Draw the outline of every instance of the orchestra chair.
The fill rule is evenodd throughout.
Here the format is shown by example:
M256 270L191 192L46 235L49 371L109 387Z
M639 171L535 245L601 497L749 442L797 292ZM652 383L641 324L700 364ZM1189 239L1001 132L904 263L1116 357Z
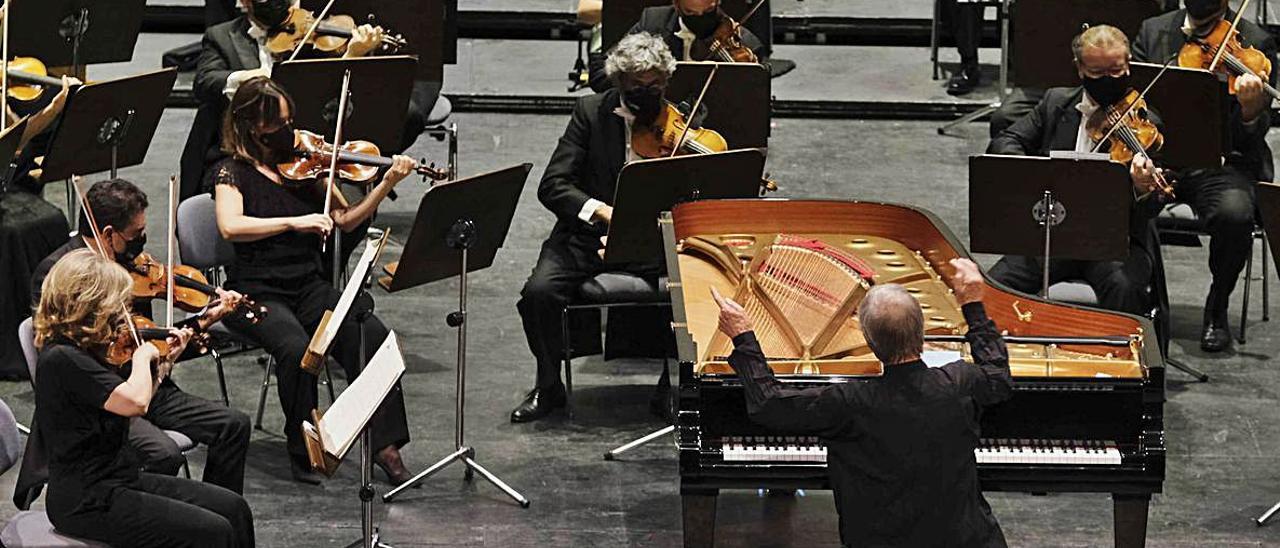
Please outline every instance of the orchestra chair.
M214 199L210 194L202 193L182 201L178 206L177 221L177 243L183 263L205 272L213 285L221 286L224 269L234 262L235 255L233 245L221 236L217 226ZM209 352L215 361L224 404L230 406L221 357L256 350L256 345L219 322L207 329L215 342ZM256 428L262 429L261 422L276 360L268 356L261 356L258 361L265 367L254 424ZM327 386L331 403L334 399L331 376L326 362L325 377L319 381ZM232 348L230 353L223 352L218 349Z
M1155 221L1161 245L1168 245L1190 247L1202 247L1201 237L1209 236L1202 220L1196 214L1193 208L1186 204L1176 203L1165 207L1157 217ZM1256 214L1252 237L1256 241L1261 242L1262 321L1269 322L1269 246L1263 229ZM1252 251L1248 256L1244 276L1244 285L1242 297L1240 323L1236 340L1240 344L1245 344L1248 325L1254 259Z
M20 511L6 523L0 533L0 544L7 548L109 548L108 545L95 541L79 539L58 533L51 524L44 509ZM6 472L21 462L21 453L24 443L20 436L19 425L12 410L0 399L0 473Z
M38 360L38 352L35 346L35 339L33 318L28 317L20 325L18 334L23 353L27 366L31 384L34 391ZM188 453L196 448L198 444L181 432L170 430L163 430L167 437L174 442L182 455L186 457ZM181 469L187 479L191 478L189 464L184 457Z
M932 68L932 80L938 80L941 76L940 69L939 52L942 35L942 0L934 0L932 13L930 57ZM975 4L983 6L984 16L987 7L996 7L996 23L1000 24L1006 16L1005 11L1005 0L955 0L961 4Z

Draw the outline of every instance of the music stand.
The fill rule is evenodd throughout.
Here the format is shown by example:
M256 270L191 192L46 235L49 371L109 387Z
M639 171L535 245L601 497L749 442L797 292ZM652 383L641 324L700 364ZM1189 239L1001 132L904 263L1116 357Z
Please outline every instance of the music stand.
M723 136L731 149L767 148L770 133L771 103L771 83L769 70L761 64L704 62L679 62L665 92L666 99L674 103L687 102L691 107L703 87L712 69L716 68L716 74L707 90L702 103L708 106L705 119L701 121L701 127L713 129Z
M36 56L48 66L72 66L76 75L82 65L131 61L141 26L146 0L41 0L14 3L9 18L22 23L10 27L10 56Z
M1179 169L1220 167L1222 163L1222 152L1230 141L1229 129L1224 123L1232 98L1227 92L1226 83L1215 74L1205 70L1170 66L1146 95L1146 102L1156 113L1161 121L1164 145L1156 154L1163 165ZM1131 66L1132 84L1135 89L1143 90L1160 71L1162 65L1133 62ZM1206 109L1218 109L1219 115L1207 115Z
M662 211L668 211L678 203L702 199L750 198L759 196L765 159L764 152L758 149L745 149L719 153L692 155L635 161L627 164L620 172L613 202L614 209L603 262L610 265L651 262L663 257L662 238L656 219Z
M420 202L414 224L400 260L391 271L391 280L381 283L391 293L438 280L459 276L458 310L447 315L447 324L458 329L455 435L455 451L382 496L385 502L390 502L400 493L458 460L465 465L464 479L471 482L474 470L526 509L530 501L475 461L475 449L467 445L464 438L468 272L485 269L492 264L497 251L502 246L514 215L519 197L532 166L527 163L496 171L434 186L427 191Z
M295 104L294 119L295 127L321 134L332 140L344 75L347 70L351 71L350 98L343 133L343 141L362 140L371 141L382 149L393 149L400 144L404 127L402 121L407 110L417 60L408 56L377 56L347 59L296 60L275 65L272 70L272 78L292 95Z

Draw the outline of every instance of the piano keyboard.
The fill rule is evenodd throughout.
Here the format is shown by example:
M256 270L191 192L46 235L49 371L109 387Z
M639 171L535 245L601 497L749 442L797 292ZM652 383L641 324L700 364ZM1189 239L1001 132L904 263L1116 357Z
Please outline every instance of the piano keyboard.
M974 450L977 464L1122 465L1122 454L1113 442L1077 440L1011 439L981 439L979 447ZM728 437L721 444L722 459L727 462L803 462L826 463L827 449L817 437L787 436L765 436L761 437Z

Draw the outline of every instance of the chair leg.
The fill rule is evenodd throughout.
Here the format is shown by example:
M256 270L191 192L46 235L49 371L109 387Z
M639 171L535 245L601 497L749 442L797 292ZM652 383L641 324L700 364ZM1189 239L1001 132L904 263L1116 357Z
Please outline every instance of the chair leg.
M217 376L222 399L225 406L229 407L229 397L226 382L223 363L222 359L217 350L211 350L210 353L215 363Z
M1251 248L1246 264L1244 278L1244 290L1242 298L1241 313L1241 320L1239 328L1239 335L1237 338L1237 343L1242 345L1246 343L1246 336L1250 293L1252 278L1253 255Z
M1264 234L1261 239L1262 253L1262 262L1261 266L1262 272L1262 294L1263 298L1262 303L1262 321L1269 322L1269 244Z
M932 66L932 80L938 80L940 76L939 71L938 53L939 49L939 25L938 20L941 0L934 0L933 5L933 15L931 29L931 54L930 58Z
M272 373L275 366L275 362L274 358L269 358L264 370L264 375L260 391L260 396L254 424L255 428L262 430L262 419L264 411L265 403Z
M566 414L571 418L573 417L572 404L573 400L572 395L571 344L570 340L569 317L569 307L563 307L561 320L562 342L563 369L566 394Z
M188 460L186 459L184 453L184 461L182 465L182 471L186 479L191 479L191 475Z
M331 370L327 359L324 366L325 378L321 381L326 385L331 404L336 400L335 393L333 386L334 384L332 380Z

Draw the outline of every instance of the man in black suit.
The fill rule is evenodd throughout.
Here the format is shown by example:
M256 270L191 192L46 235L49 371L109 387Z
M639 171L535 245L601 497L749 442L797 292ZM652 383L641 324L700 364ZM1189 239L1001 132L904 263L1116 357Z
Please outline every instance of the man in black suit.
M256 76L270 76L272 66L279 61L264 47L268 30L285 21L293 2L289 0L240 0L244 15L210 27L205 32L192 90L200 104L183 152L181 162L181 198L186 198L211 188L204 180L207 168L222 157L220 133L223 112L231 96L242 82ZM431 82L415 82L405 122L404 137L399 149L385 152L397 153L409 148L426 127L426 120L434 104L424 104L436 96ZM359 57L367 55L379 47L382 32L369 24L355 28L344 57Z
M646 8L642 13L639 21L629 30L627 34L647 33L660 37L668 47L671 54L677 61L695 61L710 60L699 48L712 34L726 16L720 9L720 0L672 0L672 5ZM599 51L590 54L589 65L590 72L589 85L594 91L600 92L612 87L613 83L605 72L605 55ZM768 63L768 56L763 43L746 28L741 28L743 44L752 49L762 63Z
M720 307L719 330L732 339L735 349L727 360L743 384L747 413L752 421L778 431L815 433L828 447L828 472L840 521L841 544L845 546L936 546L997 548L1006 546L1005 538L980 489L974 452L981 435L978 419L982 408L1011 398L1012 382L1006 345L993 321L987 317L982 302L984 283L977 265L966 259L952 259L954 291L968 326L966 337L972 351L973 364L959 360L933 369L921 360L924 332L921 304L899 284L876 285L864 297L856 312L867 344L884 367L884 376L873 381L841 383L822 388L795 388L777 380L767 362L742 306L712 290L712 296Z
M1263 92L1261 80L1253 76L1236 78L1236 98L1228 115L1231 144L1225 152L1224 164L1221 168L1189 170L1178 174L1178 200L1191 204L1211 235L1209 265L1212 281L1205 303L1201 348L1209 352L1222 351L1230 345L1231 338L1227 313L1230 296L1251 251L1255 206L1254 186L1259 181L1271 181L1273 177L1272 153L1265 139L1270 123L1270 97ZM1148 19L1143 23L1131 49L1135 60L1161 64L1177 54L1184 43L1205 35L1224 19L1229 22L1236 15L1228 9L1228 0L1185 0L1186 8ZM1247 18L1241 18L1238 28L1243 45L1259 48L1275 65L1277 44L1267 32ZM1274 69L1271 75L1271 85L1277 83Z
M1091 114L1114 104L1129 91L1129 43L1122 31L1106 24L1090 28L1076 37L1072 44L1075 61L1083 86L1074 88L1051 88L1033 111L1006 129L991 142L987 152L995 154L1046 156L1053 150L1088 152L1096 145L1084 128ZM1136 199L1131 215L1129 256L1123 261L1085 261L1070 259L1050 259L1050 283L1073 279L1084 279L1093 288L1102 307L1137 314L1145 314L1151 306L1150 288L1155 260L1151 221L1163 205L1158 194L1154 192L1156 169L1149 158L1139 153L1129 167ZM1041 288L1043 259L1039 257L1008 256L1001 259L988 273L992 278L1016 290L1033 293Z
M613 210L611 204L620 171L625 163L638 159L630 147L631 125L652 123L663 108L663 95L668 79L674 71L676 62L662 38L646 33L627 35L611 50L604 68L615 85L606 91L579 99L570 121L548 163L538 188L539 201L558 217L551 234L543 244L538 261L523 288L518 305L528 343L537 363L536 385L511 415L512 422L526 422L542 418L566 402L560 372L562 340L561 311L584 281L606 270L600 254ZM655 278L659 271L656 263L609 269L621 270Z

